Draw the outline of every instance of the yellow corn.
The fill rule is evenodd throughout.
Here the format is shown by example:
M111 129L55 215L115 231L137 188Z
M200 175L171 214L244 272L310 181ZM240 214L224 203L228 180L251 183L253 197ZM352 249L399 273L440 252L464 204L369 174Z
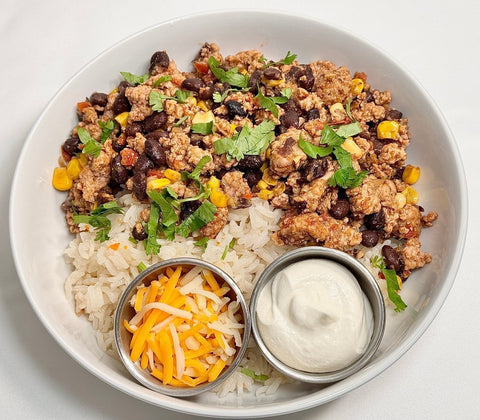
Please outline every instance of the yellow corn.
M154 178L156 179L152 179L147 182L147 190L158 190L162 189L168 185L170 184L170 180L166 178Z
M406 196L402 193L397 193L394 198L395 206L396 209L400 209L404 207L406 204Z
M406 204L417 204L419 200L418 192L413 188L414 187L409 186L404 190L402 191L402 195L404 195L406 200Z
M278 182L278 179L274 177L272 172L270 169L266 169L263 173L262 178L263 181L267 184L271 186L275 186Z
M72 180L68 175L67 172L67 168L63 167L58 167L54 169L54 171L52 180L52 184L54 188L60 191L65 191L69 190L72 186L73 185Z
M114 88L109 94L110 95L114 93L117 93L118 92L118 88Z
M270 158L271 154L271 148L268 148L266 151L266 158Z
M357 145L351 137L349 137L342 143L341 147L345 150L349 152L350 154L358 159L359 158L363 155L362 149Z
M271 191L266 189L261 189L257 195L260 199L267 200L273 197L274 195L275 194Z
M338 112L340 111L343 112L344 110L344 108L342 104L338 102L331 105L329 109L331 114L335 114L333 113Z
M119 123L121 127L126 127L129 115L129 112L124 112L120 114L118 114L115 118L115 120Z
M419 178L420 174L420 168L412 165L407 165L404 170L404 171L402 175L402 180L407 183L411 185L417 182Z
M212 190L220 187L220 183L219 179L213 176L212 175L207 183Z
M66 171L67 171L67 176L73 180L74 180L78 178L80 173L83 168L79 159L75 157L73 157L68 163Z
M277 196L278 195L282 194L285 190L285 183L283 182L278 182L276 186L272 189L273 194Z
M262 76L262 82L268 87L275 87L285 82L285 78L279 79L281 80L276 80L272 79L272 80L266 78Z
M244 75L247 74L247 70L245 69L243 69L239 72Z
M228 196L221 191L221 190L217 188L213 188L210 194L210 201L217 207L227 207L228 201Z
M83 153L78 156L78 158L79 162L82 167L82 168L86 166L88 162L88 159L86 154Z
M351 93L356 96L360 94L363 90L364 86L364 83L362 79L356 78L352 80L352 84Z
M204 100L200 100L199 102L198 100L197 106L204 111L207 112L209 109L205 101Z
M214 115L212 111L198 111L194 116L192 120L192 124L207 123L211 121L214 121Z
M181 175L180 172L167 168L166 170L165 168L164 174L165 178L166 178L172 182L175 182L180 180L181 179Z
M397 122L393 121L383 121L377 125L377 137L381 139L388 138L394 139L397 137L399 130L399 125Z
M197 105L197 101L195 97L191 96L188 96L186 100L190 105L195 106Z
M230 124L230 135L233 135L234 134L236 129L236 125L234 124Z
M268 189L269 185L263 180L260 180L257 184L257 186L261 189Z
M396 276L399 287L399 290L401 290L403 285L402 278L401 280L400 276L396 275L398 276Z
M261 167L260 169L263 173L268 167L268 163L266 162L264 162ZM271 149L267 149L267 153L269 150Z

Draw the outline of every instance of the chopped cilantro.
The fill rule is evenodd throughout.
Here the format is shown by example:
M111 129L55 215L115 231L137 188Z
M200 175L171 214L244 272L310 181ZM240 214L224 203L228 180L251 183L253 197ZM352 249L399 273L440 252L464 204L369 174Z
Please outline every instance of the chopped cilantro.
M169 99L176 99L178 103L184 104L189 96L190 96L190 92L179 89L175 92L175 97Z
M201 238L195 242L194 241L194 246L195 246L202 248L204 252L205 251L207 247L209 239L208 237L203 237Z
M229 243L229 244L225 246L223 253L221 257L221 258L223 261L226 257L229 250L233 249L234 246L236 242L236 240L234 237Z
M338 135L345 138L350 137L352 137L362 132L362 130L361 126L358 122L354 122L352 123L340 126L337 130L336 133Z
M188 117L186 114L185 116L184 116L177 121L174 125L174 127L179 127L182 123L186 121Z
M139 76L131 73L129 72L120 72L124 79L129 83L136 84L140 84L145 82L149 78L149 74L147 73Z
M244 125L239 133L235 133L232 138L223 138L216 141L214 143L215 152L220 155L225 153L228 160L235 159L240 160L246 155L258 155L264 152L275 137L274 132L275 125L273 121L265 120L257 126L251 129L248 125Z
M171 81L172 79L173 78L169 75L166 75L162 76L155 81L152 86L155 88L159 86L161 84L165 82Z
M297 56L296 54L292 54L289 50L286 55L283 59L276 62L269 63L264 65L264 69L265 68L272 66L283 65L287 65L291 64L296 58ZM263 55L262 55L259 60L260 62L264 62L265 63L267 61Z
M100 136L100 143L104 145L105 142L110 136L114 130L117 123L113 120L109 120L105 122L102 121L98 121L98 124L102 130L102 132Z
M328 155L333 151L333 147L332 146L322 147L314 145L304 140L300 134L298 144L302 151L310 157L312 158L323 157Z
M199 123L193 124L191 125L191 129L192 133L200 134L204 135L208 135L213 133L214 122L213 120L206 123Z
M145 271L147 268L146 264L144 262L140 262L137 266L138 271L141 272Z
M188 237L189 234L199 229L207 224L212 221L217 210L215 205L206 199L198 208L177 227L176 232L180 234L185 237Z
M385 278L387 286L387 290L388 296L391 302L395 304L395 311L400 312L405 310L407 306L400 296L397 292L401 289L397 279L397 275L395 270L386 268L384 259L383 257L375 256L370 261L372 266L379 269L381 271Z
M158 228L160 212L160 207L154 202L152 202L150 208L150 213L149 220L147 224L147 238L144 242L145 251L147 255L155 255L159 253L160 249L160 245L157 240L158 232Z
M254 371L247 368L242 368L241 371L241 373L245 375L250 377L255 380L258 381L264 382L269 378L268 375L262 374L256 374Z
M152 110L155 111L159 112L163 111L163 100L166 96L161 94L157 91L152 90L149 95L149 105L152 106Z
M102 148L102 145L94 139L86 129L82 127L77 127L77 133L80 140L84 145L82 152L89 155L93 155L94 157L98 157Z
M223 93L218 92L214 92L212 98L214 103L219 103L223 102L230 92L244 92L250 89L248 88L228 88L230 89L226 89Z
M212 55L208 60L208 64L210 69L217 79L222 82L226 82L233 86L243 88L247 88L249 78L247 74L243 74L239 73L237 67L231 69L227 71L221 68L219 63Z
M95 240L103 242L109 239L108 233L110 232L111 226L111 222L107 216L113 214L123 214L123 209L118 206L115 200L99 206L90 212L90 215L73 214L73 220L75 224L83 223L91 225L96 231L96 235Z

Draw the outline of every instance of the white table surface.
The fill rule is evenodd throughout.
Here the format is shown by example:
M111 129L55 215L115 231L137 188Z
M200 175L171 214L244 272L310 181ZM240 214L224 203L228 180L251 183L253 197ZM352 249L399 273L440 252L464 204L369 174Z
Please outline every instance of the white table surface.
M29 305L19 282L11 255L8 230L8 200L15 163L27 134L47 102L74 73L99 53L123 38L144 28L171 18L199 11L236 7L285 10L315 17L331 24L337 24L373 42L406 66L424 86L441 108L455 136L464 160L470 195L469 233L462 263L455 283L443 307L431 326L407 354L381 375L360 388L329 404L282 418L288 419L480 419L480 353L478 247L474 245L474 236L480 233L478 189L480 144L479 126L480 62L480 4L477 0L438 1L361 1L343 0L335 2L311 1L178 1L105 1L85 0L74 2L58 0L32 1L0 0L0 126L1 214L0 359L0 419L182 419L195 418L161 409L134 399L107 385L85 370L63 351L44 328Z

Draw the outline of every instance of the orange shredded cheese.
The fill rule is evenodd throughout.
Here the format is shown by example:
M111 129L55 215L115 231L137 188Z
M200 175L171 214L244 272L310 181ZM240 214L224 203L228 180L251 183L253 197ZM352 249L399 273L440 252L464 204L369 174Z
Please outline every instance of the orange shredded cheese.
M181 387L192 387L217 379L233 359L232 356L240 346L243 329L241 314L237 311L228 310L228 305L232 303L228 295L230 288L227 284L219 281L211 270L180 266L166 268L160 276L149 284L140 287L131 302L136 313L131 319L122 321L125 328L131 335L130 346L130 356L132 361L136 362L164 384Z

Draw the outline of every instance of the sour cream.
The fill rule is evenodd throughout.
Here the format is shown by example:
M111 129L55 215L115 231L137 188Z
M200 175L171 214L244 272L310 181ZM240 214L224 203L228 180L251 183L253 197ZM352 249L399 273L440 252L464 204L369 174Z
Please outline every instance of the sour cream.
M365 352L373 333L373 316L370 303L358 284L353 274L341 264L325 259L309 259L292 264L278 273L260 292L256 312L259 332L266 346L278 359L290 367L309 372L329 372L343 368L351 364Z

